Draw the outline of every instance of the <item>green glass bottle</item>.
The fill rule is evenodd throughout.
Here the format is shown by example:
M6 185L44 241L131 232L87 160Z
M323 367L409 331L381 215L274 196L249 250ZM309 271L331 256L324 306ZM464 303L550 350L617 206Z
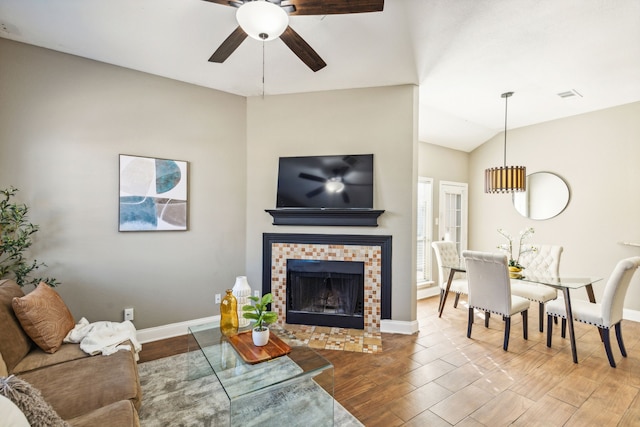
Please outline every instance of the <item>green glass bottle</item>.
M229 336L237 334L238 330L238 321L237 300L233 294L231 289L227 289L225 297L221 300L220 311L221 315L220 326L221 331L224 335Z

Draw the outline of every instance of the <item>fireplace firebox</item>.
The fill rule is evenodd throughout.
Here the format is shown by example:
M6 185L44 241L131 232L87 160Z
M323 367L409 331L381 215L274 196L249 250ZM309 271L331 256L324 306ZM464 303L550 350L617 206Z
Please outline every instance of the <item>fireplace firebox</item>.
M364 329L364 263L355 261L338 261L287 259L286 322L290 324L301 324L358 329Z

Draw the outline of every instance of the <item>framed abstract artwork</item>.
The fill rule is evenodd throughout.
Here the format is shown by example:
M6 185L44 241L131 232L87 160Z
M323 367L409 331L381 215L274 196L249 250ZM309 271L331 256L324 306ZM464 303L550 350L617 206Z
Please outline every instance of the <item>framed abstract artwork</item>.
M124 155L119 155L119 231L187 231L188 193L188 163L183 161Z

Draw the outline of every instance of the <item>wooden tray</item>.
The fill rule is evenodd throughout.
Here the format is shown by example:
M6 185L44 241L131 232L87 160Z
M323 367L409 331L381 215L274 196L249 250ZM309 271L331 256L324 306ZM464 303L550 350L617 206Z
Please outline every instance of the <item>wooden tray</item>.
M253 344L251 331L245 331L233 336L226 337L227 339L245 362L251 364L255 364L288 354L291 350L290 346L284 342L271 331L268 343L264 346L258 347Z

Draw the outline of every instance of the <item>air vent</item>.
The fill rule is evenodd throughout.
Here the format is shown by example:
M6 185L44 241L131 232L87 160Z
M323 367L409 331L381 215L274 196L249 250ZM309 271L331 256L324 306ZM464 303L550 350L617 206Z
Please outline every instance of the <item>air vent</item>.
M582 95L574 89L571 89L571 90L559 93L557 95L562 98L580 97L582 97Z

